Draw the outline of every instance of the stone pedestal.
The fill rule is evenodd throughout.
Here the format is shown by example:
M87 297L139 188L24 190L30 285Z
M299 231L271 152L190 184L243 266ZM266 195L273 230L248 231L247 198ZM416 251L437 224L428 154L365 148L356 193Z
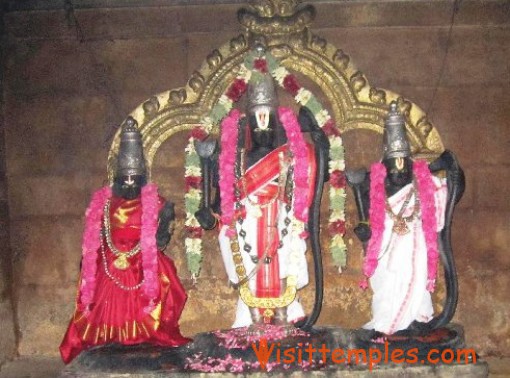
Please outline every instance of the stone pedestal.
M261 342L255 342L256 353L251 342L257 337L253 332L247 334L241 330L222 331L198 334L192 343L178 348L164 348L145 345L125 347L113 345L95 348L82 353L74 362L65 369L61 376L66 378L77 377L83 378L132 376L141 377L161 377L169 375L183 377L200 377L205 372L210 376L262 376L269 372L279 375L298 377L312 376L337 377L393 377L397 376L414 377L488 377L488 364L474 355L474 359L442 363L438 360L443 349L439 348L432 361L416 358L416 361L399 363L392 362L391 354L385 363L383 354L380 362L376 364L374 352L356 345L362 331L341 329L336 327L321 327L308 334L297 330L285 338L273 330L268 336L267 345L270 355L267 361L266 370L261 369L257 355L261 353ZM334 355L333 350L345 351L344 359L352 352L349 362L339 361L341 354ZM456 356L463 345L463 340L459 340L452 354ZM327 348L325 363L320 348ZM286 360L292 354L295 362L286 364ZM365 351L367 357L364 361L361 351ZM286 350L293 350L294 353L285 354ZM462 330L458 326L451 330ZM462 332L456 334L462 338Z

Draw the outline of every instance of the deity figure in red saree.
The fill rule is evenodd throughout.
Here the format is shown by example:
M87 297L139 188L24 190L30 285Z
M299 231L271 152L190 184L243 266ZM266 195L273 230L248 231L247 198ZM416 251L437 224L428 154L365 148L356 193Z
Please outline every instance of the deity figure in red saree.
M140 134L133 119L129 118L122 130L118 166L113 186L100 189L95 193L86 213L86 225L83 238L80 283L75 312L60 347L62 359L67 364L82 351L94 346L113 343L128 345L143 343L172 347L182 345L190 341L181 335L178 324L187 296L177 274L173 261L162 252L170 240L169 226L174 217L173 205L158 195L156 184L146 184L146 175Z

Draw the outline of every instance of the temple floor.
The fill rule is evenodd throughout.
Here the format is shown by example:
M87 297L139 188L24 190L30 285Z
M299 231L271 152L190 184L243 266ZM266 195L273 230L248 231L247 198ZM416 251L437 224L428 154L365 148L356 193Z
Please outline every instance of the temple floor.
M203 333L196 335L192 343L176 348L166 348L149 345L123 346L115 344L93 348L83 352L66 368L59 359L50 357L22 357L1 367L0 377L88 377L160 377L172 375L181 377L218 376L266 376L266 371L261 368L260 357L263 344L272 351L265 358L267 372L271 375L301 377L313 376L336 377L363 377L367 376L382 377L404 376L409 377L486 377L489 373L489 366L486 360L476 356L474 360L449 363L425 362L428 351L454 351L457 356L465 346L462 326L451 325L429 334L428 339L413 337L403 344L400 336L388 346L387 339L382 343L380 335L375 336L370 331L342 329L338 327L318 327L309 333L293 328L266 326ZM411 348L419 350L415 363L374 362L367 360L354 363L349 356L347 362L335 360L334 353L321 352L321 347L331 351L341 349L346 351L357 350L383 350L390 355L397 350L410 357ZM504 359L490 358L490 376L499 377L510 376L510 358ZM293 350L294 362L284 363L287 350ZM257 341L263 331L264 341ZM431 342L431 334L438 337Z
M51 378L58 377L61 373L65 366L62 362L59 357L24 356L9 362L4 365L0 368L0 378ZM488 357L483 358L489 365L489 378L501 378L510 377L510 358Z
M7 363L0 368L0 378L51 378L58 377L64 368L64 365L59 357L51 357L32 356L28 357L22 357ZM510 377L510 358L488 357L483 358L489 365L489 378L503 378Z

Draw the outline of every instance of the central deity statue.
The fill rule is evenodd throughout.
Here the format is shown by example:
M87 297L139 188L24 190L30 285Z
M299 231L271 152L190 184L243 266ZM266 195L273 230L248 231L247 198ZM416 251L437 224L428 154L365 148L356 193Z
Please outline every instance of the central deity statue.
M214 226L212 209L232 212L232 223L220 225L219 242L225 268L231 284L241 290L233 328L249 326L254 323L270 323L278 325L293 323L304 318L305 314L295 291L308 284L309 278L305 253L307 249L305 223L296 221L297 217L308 212L314 198L314 188L316 184L316 159L313 145L305 141L301 126L291 109L279 107L273 78L266 73L256 82L248 84L247 115L241 115L236 109L223 121L217 180L219 190L215 202L209 207L207 197L196 216L203 228L209 229ZM197 153L203 157L204 144L197 146Z

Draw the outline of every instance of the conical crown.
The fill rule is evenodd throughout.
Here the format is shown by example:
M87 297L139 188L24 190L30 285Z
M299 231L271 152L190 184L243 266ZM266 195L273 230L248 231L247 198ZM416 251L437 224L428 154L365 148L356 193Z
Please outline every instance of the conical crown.
M402 157L402 158L411 156L411 151L409 141L408 141L405 129L405 122L404 118L397 109L397 104L394 100L390 105L389 113L385 121L385 127L383 137L383 159Z
M146 170L141 133L137 128L137 122L132 117L128 117L122 128L121 134L116 176L139 175L146 175Z
M247 103L248 111L255 111L256 108L266 107L272 110L276 110L278 103L274 81L270 74L264 74L258 81L248 86Z

